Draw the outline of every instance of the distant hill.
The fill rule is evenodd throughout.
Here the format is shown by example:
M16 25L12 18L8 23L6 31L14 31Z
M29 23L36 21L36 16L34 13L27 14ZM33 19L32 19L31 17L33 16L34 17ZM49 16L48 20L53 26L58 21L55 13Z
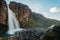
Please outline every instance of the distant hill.
M60 23L60 21L48 18L45 18L42 14L38 14L34 13L36 14L38 19L34 19L37 21L38 25L43 27L47 27L53 25L54 24L55 25L59 25ZM43 25L44 25L45 26L43 26Z
M41 27L42 28L42 27L48 27L54 24L54 25L59 25L60 24L60 21L57 20L54 20L54 19L49 19L49 18L44 17L42 14L38 14L38 13L32 12L32 14L31 14L31 20L32 20L32 23L29 22L30 24L27 25L31 27ZM29 25L32 24L32 25ZM33 25L33 26L32 26Z

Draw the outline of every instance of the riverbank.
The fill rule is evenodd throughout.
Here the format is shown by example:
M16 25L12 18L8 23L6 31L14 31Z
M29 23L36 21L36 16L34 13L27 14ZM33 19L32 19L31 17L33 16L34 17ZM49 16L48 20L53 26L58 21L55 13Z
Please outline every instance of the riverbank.
M39 30L36 29L26 29L26 31L16 32L15 35L12 35L7 37L0 37L0 40L40 40L40 37L43 35L43 32L40 29ZM39 31L40 30L40 31Z

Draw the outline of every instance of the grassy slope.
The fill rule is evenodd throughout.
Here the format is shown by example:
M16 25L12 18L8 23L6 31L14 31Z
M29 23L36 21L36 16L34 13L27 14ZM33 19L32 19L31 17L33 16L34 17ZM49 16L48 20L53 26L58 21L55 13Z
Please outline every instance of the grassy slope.
M31 20L25 23L25 27L48 27L54 24L57 25L59 25L60 23L60 21L55 20L53 19L45 18L43 15L39 14L33 13L31 17Z

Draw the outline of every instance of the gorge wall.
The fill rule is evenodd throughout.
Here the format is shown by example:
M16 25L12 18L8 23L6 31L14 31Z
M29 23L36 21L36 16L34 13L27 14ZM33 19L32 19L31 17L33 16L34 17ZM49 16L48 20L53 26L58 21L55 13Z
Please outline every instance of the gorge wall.
M0 0L0 34L1 34L7 31L8 30L7 19L8 21L7 17L8 19L7 14L7 5L5 1L6 0Z

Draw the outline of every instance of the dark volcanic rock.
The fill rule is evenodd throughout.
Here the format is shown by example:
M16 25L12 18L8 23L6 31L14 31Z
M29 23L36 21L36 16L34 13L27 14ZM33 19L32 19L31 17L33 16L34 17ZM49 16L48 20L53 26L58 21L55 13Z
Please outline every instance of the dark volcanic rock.
M54 26L52 31L57 34L60 34L60 25L55 25L57 26Z
M7 21L7 6L5 0L0 0L1 5L0 6L0 34L1 34L7 31L8 30Z

